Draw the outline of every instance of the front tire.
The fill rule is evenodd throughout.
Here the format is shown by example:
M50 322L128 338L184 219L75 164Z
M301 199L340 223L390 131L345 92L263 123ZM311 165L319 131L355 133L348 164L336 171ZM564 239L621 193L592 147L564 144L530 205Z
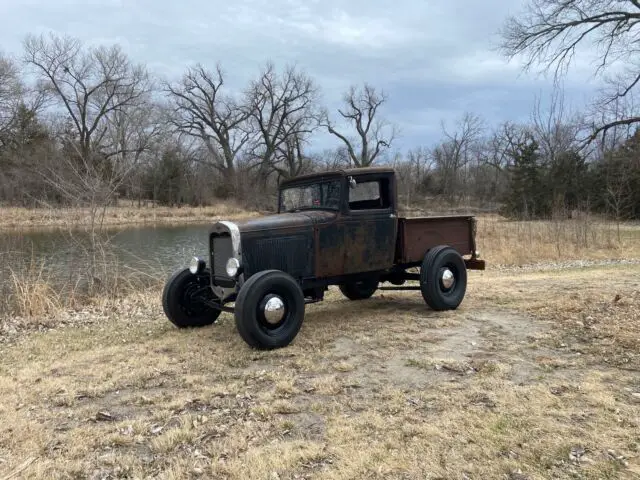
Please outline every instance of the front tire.
M456 250L448 246L437 246L428 251L423 260L420 275L420 285L422 296L429 307L437 311L456 309L461 303L466 293L467 275L466 267L463 259Z
M202 298L219 303L219 300L211 290L209 276L206 272L195 276L187 268L176 272L168 279L163 290L162 303L164 312L168 319L178 328L201 327L213 324L222 311L202 302Z
M235 302L235 315L237 330L245 342L252 347L265 350L281 348L289 345L299 332L304 318L305 310L305 301L303 291L295 279L286 273L278 270L266 270L253 275L242 285Z
M378 278L365 280L356 282L344 283L338 287L344 296L351 300L361 300L370 298L377 290L379 283Z

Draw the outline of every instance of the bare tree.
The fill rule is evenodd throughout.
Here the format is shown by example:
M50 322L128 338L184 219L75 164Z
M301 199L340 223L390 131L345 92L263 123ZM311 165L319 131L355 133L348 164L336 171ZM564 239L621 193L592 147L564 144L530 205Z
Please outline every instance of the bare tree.
M356 131L356 138L351 138L347 135L338 131L334 123L330 121L328 114L325 110L320 118L320 124L343 142L347 149L350 160L356 167L363 167L371 165L385 149L390 148L397 134L396 126L390 124L379 116L379 110L388 99L384 92L377 92L373 86L365 83L362 88L350 87L349 91L343 96L344 108L338 109L338 112L342 118L351 124Z
M511 170L521 147L526 141L531 131L530 126L517 124L510 122L505 122L500 124L485 138L480 141L478 146L480 152L475 170L475 192L485 200L496 201L502 198L508 185Z
M349 155L345 146L341 146L331 149L324 149L320 152L310 155L313 166L317 169L323 171L327 171L334 170L348 166L350 162Z
M313 159L305 154L303 150L303 144L304 140L299 133L288 137L278 148L275 161L273 167L280 177L289 178L303 174L311 169L313 164Z
M426 147L418 147L408 151L407 156L407 161L411 166L412 172L416 179L420 179L429 173L430 173L433 168L433 159Z
M613 126L607 130L606 135L601 135L596 142L592 142L592 149L591 153L595 154L596 158L601 158L608 151L612 151L620 148L624 145L626 141L633 137L638 128L637 124L631 123L629 124L618 124ZM632 91L624 97L616 98L615 101L606 103L601 105L594 115L600 124L622 118L631 118L640 114L635 97L635 92Z
M0 54L0 195L6 199L10 198L14 201L20 199L23 203L37 192L39 197L43 190L36 187L40 184L31 171L34 165L44 162L50 151L51 140L47 137L47 129L41 121L40 114L47 98L46 92L37 85L25 82L18 65L13 59Z
M0 53L0 149L11 142L11 131L15 125L19 120L20 115L26 112L34 115L38 114L45 102L46 98L45 92L37 85L27 85L21 76L21 72L16 62L11 58Z
M305 160L302 154L302 145L307 137L314 129L317 116L319 89L313 80L303 72L298 71L294 66L287 67L279 76L272 63L268 63L257 79L251 82L246 93L246 107L251 119L251 124L256 135L252 142L252 156L258 160L259 176L263 181L271 171L275 170L287 176L291 176L301 169ZM279 164L284 163L284 168Z
M19 105L21 94L22 84L17 66L10 58L0 55L0 192L4 193L9 190L12 183L12 174L13 160L12 155L8 154L9 147L14 139L14 128L19 112Z
M233 98L223 92L224 74L220 65L216 66L215 72L206 69L199 64L194 67L189 68L180 81L173 84L166 84L165 89L172 97L172 113L170 121L178 132L200 140L207 148L211 165L219 171L230 186L234 186L237 157L250 139L250 133L248 126L249 112Z
M70 37L51 34L47 37L28 35L24 42L24 59L27 64L32 66L45 85L59 101L74 126L77 143L77 153L82 162L87 164L93 160L92 156L100 147L107 131L107 123L110 116L128 107L142 104L152 87L145 66L132 64L120 47L116 45L110 47L100 46L84 50L79 40Z
M417 147L408 151L406 156L396 155L393 164L398 174L400 190L404 197L407 205L410 205L416 201L419 194L424 193L428 186L428 182L433 168L433 157L428 148L422 147Z
M109 118L107 124L107 132L100 152L110 163L114 171L131 172L123 179L130 192L138 198L138 206L141 206L142 181L139 168L145 156L153 154L153 147L167 134L167 126L164 120L164 113L161 105L154 103L149 99L147 103L126 107L112 114Z
M116 193L131 171L133 166L111 161L110 154L123 152L109 140L108 134L112 126L122 122L119 116L145 104L152 85L145 67L132 64L125 53L116 45L109 47L100 46L84 49L79 41L70 37L51 34L47 36L27 36L24 42L24 61L30 65L62 109L63 114L59 136L63 140L64 148L58 164L42 166L40 173L45 181L69 202L79 206L87 206L89 215L87 224L90 234L90 250L94 262L96 250L99 246L98 236L101 232L106 209L115 197Z
M630 180L632 176L631 165L627 160L615 154L606 162L605 169L605 185L604 198L607 211L612 215L616 222L617 228L617 240L621 241L620 225L621 221L625 218L629 211L633 200L632 189Z
M609 103L627 95L637 87L640 81L639 38L640 4L639 0L529 0L528 7L520 17L510 17L503 28L501 48L508 58L512 59L523 55L525 60L524 66L527 71L537 65L544 71L553 70L556 80L567 71L578 47L599 47L599 62L594 73L605 72L616 64L625 66L624 72L610 78L613 87L603 98L601 103ZM593 140L601 133L620 125L628 125L640 122L640 116L634 115L628 117L613 119L600 123L594 123L588 140Z
M3 138L5 133L10 127L13 122L16 109L16 105L20 96L22 87L18 69L15 63L10 59L0 55L0 145L4 144Z
M432 154L440 176L440 192L450 198L461 197L463 193L462 189L457 188L463 180L460 175L463 168L467 166L475 153L474 148L481 138L483 127L481 118L471 113L465 113L457 123L456 131L450 132L442 125L445 141L435 147Z
M485 163L495 169L498 173L503 174L513 165L513 160L517 153L519 146L524 143L529 130L529 128L509 122L505 122L500 125L491 135L485 148Z
M559 155L570 151L578 147L577 143L579 132L581 122L575 117L572 118L570 113L566 111L563 92L559 89L554 89L548 106L545 110L542 106L540 98L536 98L531 116L532 132L540 146L541 151L545 159L549 162L554 163Z

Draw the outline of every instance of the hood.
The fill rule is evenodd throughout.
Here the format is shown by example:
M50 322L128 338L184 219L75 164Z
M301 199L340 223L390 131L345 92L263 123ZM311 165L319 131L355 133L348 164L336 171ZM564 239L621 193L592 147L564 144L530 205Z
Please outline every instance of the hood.
M243 221L234 222L238 227L241 233L248 232L270 231L274 230L295 228L293 229L300 229L306 227L311 227L315 224L328 222L336 218L337 212L321 210L310 210L301 212L284 213L248 219Z

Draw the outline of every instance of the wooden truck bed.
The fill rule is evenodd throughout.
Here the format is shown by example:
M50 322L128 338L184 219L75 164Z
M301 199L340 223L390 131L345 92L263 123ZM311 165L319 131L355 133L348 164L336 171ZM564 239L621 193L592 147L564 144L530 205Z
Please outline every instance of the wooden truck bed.
M456 250L464 257L471 257L466 263L468 268L484 269L484 261L475 260L476 246L475 242L476 220L472 215L453 215L449 216L419 217L410 218L398 217L398 236L396 256L396 263L405 264L418 263L422 262L426 251L438 245L448 245Z

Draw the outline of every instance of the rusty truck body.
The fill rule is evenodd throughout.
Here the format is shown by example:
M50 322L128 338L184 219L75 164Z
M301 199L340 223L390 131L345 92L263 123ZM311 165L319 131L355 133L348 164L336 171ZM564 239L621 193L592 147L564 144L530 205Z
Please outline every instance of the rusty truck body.
M466 295L467 269L485 269L476 249L476 218L466 215L405 218L398 216L396 175L393 169L382 167L337 170L301 176L280 182L277 213L238 222L220 221L213 224L209 233L207 258L194 257L189 266L174 273L165 284L162 300L165 314L177 327L195 327L213 324L222 311L234 313L237 330L246 343L255 348L266 349L285 347L296 337L302 324L306 304L321 301L330 286L336 286L350 300L361 300L371 297L376 291L389 289L420 290L427 305L435 310L456 309Z

